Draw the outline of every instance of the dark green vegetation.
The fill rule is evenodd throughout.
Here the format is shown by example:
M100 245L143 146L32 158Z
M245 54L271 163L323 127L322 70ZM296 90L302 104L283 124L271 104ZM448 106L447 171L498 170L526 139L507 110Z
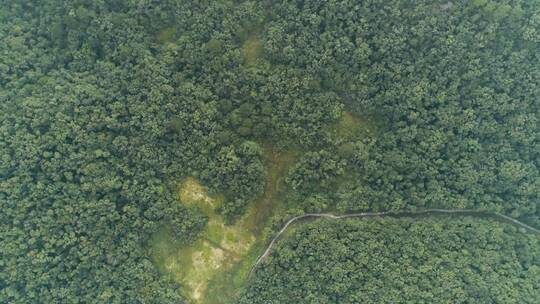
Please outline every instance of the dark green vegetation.
M524 234L514 227L497 222L467 217L455 218L441 217L431 217L416 221L411 219L387 219L350 220L337 222L321 220L295 229L278 247L268 262L263 264L249 284L239 303L253 304L262 303L469 303L538 303L540 296L540 240L537 236Z
M199 209L177 202L178 182L191 175L224 200L218 210L228 223L234 223L259 199L268 210L273 205L264 192L273 169L264 166L263 146L299 151L297 161L283 177L285 189L280 189L280 209L259 212L261 224L270 218L266 234L292 214L324 210L347 211L410 210L429 207L486 209L503 213L540 227L540 4L538 0L412 1L125 1L1 1L0 8L0 302L11 303L98 303L184 303L183 288L152 263L151 237L165 227L175 246L190 246L204 232L209 218ZM438 255L449 271L471 280L459 299L505 300L496 289L482 288L497 276L488 271L499 264L507 272L496 280L499 287L524 282L507 296L518 301L538 298L538 273L538 239L517 234L512 228L486 221L461 220L455 223L437 217L411 231L405 221L362 222L308 227L330 230L309 241L314 255L310 261L309 251L294 251L298 270L329 266L320 274L332 281L331 264L319 263L325 249L344 246L330 236L338 229L353 229L342 238L379 238L354 231L363 230L390 237L407 231L412 243L441 225L449 227L428 237L441 239L444 246L438 249L431 240L424 243L434 254L416 262L434 263ZM336 294L349 295L343 288L374 277L369 286L387 287L391 298L396 290L423 288L415 301L429 301L429 292L451 301L448 294L441 295L440 279L431 284L389 279L391 269L365 268L365 276L320 291L310 303L333 302ZM248 287L243 299L253 299L256 290L262 300L314 290L302 272L279 278L280 268L265 267ZM328 263L340 261L345 272L352 260L391 262L401 243L389 241L388 246L367 250L362 242L352 242L341 257L333 253ZM495 262L477 257L491 256L482 245L471 244L475 234L498 246ZM406 280L420 277L423 267L407 269ZM287 261L285 244L271 263ZM485 270L477 276L459 273L459 269ZM291 279L307 285L273 286Z

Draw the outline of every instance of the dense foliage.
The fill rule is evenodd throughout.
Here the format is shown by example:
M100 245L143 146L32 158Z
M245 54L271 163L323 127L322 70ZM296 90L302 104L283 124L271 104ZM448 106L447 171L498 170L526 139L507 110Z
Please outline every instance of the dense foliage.
M275 249L271 258L262 264L241 299L240 303L321 303L537 303L540 299L540 240L537 236L523 234L516 228L506 224L473 218L433 218L417 220L403 219L387 219L349 220L345 222L326 221L311 223L296 229Z
M540 176L538 169L540 157L539 125L540 65L539 7L535 1L502 2L490 1L354 1L324 2L286 1L273 6L272 11L277 17L270 22L263 36L269 56L282 64L303 69L316 77L320 86L339 94L346 107L358 114L380 122L377 136L344 143L333 143L343 148L350 164L345 170L357 177L337 191L335 200L341 210L357 210L360 205L379 210L437 206L491 209L501 211L534 223L539 219Z
M57 1L5 1L1 1L0 25L0 302L19 303L31 302L183 303L178 286L159 273L150 261L146 245L150 236L164 225L170 225L178 242L193 242L208 221L200 210L184 208L175 197L179 180L191 175L225 198L220 212L233 223L265 187L264 146L270 145L303 152L287 175L288 201L307 211L333 209L340 211L407 209L427 207L482 208L501 212L540 226L540 103L540 4L537 0L413 1L170 1ZM363 132L340 122L345 110L373 132Z

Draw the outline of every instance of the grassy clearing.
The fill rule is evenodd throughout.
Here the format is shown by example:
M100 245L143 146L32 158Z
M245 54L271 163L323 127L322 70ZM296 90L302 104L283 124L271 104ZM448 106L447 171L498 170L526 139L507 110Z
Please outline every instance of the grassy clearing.
M203 210L209 218L208 224L199 241L191 246L179 250L170 258L176 263L182 265L182 269L171 267L167 270L177 273L176 279L190 289L190 296L196 303L207 303L205 299L208 281L223 269L229 267L240 260L247 252L256 239L253 235L238 225L226 226L221 216L214 211L222 203L222 198L209 196L206 189L193 178L187 177L179 188L178 197L187 206L197 206Z
M251 248L247 254L242 259L242 260L225 269L215 276L209 281L207 294L204 303L209 304L232 304L243 286L244 286L249 274L252 265L259 255L260 251L264 250L264 244L259 238L256 243Z
M263 51L263 45L259 38L258 34L253 34L242 44L242 51L244 58L244 65L251 65L255 64L258 59L262 57Z
M212 213L220 204L223 200L223 198L219 196L213 197L209 195L207 191L195 178L191 177L187 177L181 184L177 193L177 199L185 205L189 207L197 206L207 213Z
M342 115L340 120L333 124L329 127L329 131L335 136L347 140L353 140L363 136L373 134L372 123L368 119L357 116L349 112L344 111Z
M287 169L295 160L297 153L276 151L272 146L268 145L265 149L265 163L267 167L267 178L264 192L250 206L243 217L234 225L225 225L221 216L215 211L223 201L223 197L209 195L205 187L192 177L186 177L179 186L177 197L179 201L187 207L200 208L208 216L209 221L199 240L189 246L177 247L171 242L171 235L168 227L163 227L150 243L153 254L153 259L159 270L168 275L184 286L185 296L190 298L196 303L206 304L231 303L247 278L251 266L264 246L262 232L273 212L283 206L279 194L282 193L283 176Z
M194 178L188 177L180 184L177 196L180 201L188 207L197 207L204 211L208 217L209 221L205 230L197 241L189 246L178 247L172 242L168 227L163 227L153 239L151 243L153 259L159 270L185 286L185 295L190 298L196 303L203 303L206 292L208 281L217 273L223 269L239 261L246 253L255 240L254 236L239 227L225 225L221 216L214 211L222 203L223 198L219 196L210 196L205 188Z
M276 151L271 145L265 146L265 162L267 169L267 178L264 192L248 209L244 216L240 219L236 225L243 231L255 236L255 240L244 254L240 260L216 274L208 283L208 289L204 303L207 304L218 304L233 303L237 294L243 286L248 277L251 267L266 244L263 232L264 227L268 225L268 220L274 212L285 207L281 199L283 192L283 177L289 166L293 164L296 158L298 153L291 151L284 152Z

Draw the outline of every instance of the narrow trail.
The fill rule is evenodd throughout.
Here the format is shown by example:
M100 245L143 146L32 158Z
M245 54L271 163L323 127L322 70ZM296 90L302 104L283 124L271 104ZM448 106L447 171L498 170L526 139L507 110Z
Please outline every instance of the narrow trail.
M380 217L384 216L389 217L411 217L430 214L442 214L484 217L492 217L523 228L532 233L540 234L540 230L508 216L496 212L482 211L470 209L426 209L419 211L408 211L399 212L393 211L371 212L354 213L339 215L328 213L308 213L289 219L274 237L269 244L264 252L258 258L251 268L249 275L250 276L260 263L270 254L273 247L280 237L287 229L291 224L302 219L311 218L326 218L336 220L340 219L372 217Z

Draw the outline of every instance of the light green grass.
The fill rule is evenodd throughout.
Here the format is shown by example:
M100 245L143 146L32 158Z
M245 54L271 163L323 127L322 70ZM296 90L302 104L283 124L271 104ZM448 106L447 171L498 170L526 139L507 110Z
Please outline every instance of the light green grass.
M211 221L213 222L209 222L207 228L205 232L205 236L210 240L216 243L221 243L224 238L225 234L224 228L219 221Z
M299 153L295 151L278 152L272 146L268 145L265 148L265 164L267 168L267 178L264 193L251 204L245 214L238 222L235 226L238 227L238 234L231 235L226 233L225 239L229 238L233 239L241 234L254 236L254 240L238 261L214 275L208 283L208 289L203 304L216 304L233 303L238 294L248 278L251 267L266 244L267 239L263 232L268 223L269 219L274 212L285 207L282 201L282 196L284 192L284 186L283 177L289 168L295 161ZM245 235L240 237L245 240Z
M284 207L281 197L283 190L283 177L287 169L295 160L298 154L294 152L279 152L269 145L265 148L264 158L267 169L267 179L264 192L249 206L244 216L233 225L225 225L222 217L214 211L223 202L223 197L209 195L205 187L192 177L188 177L180 183L177 196L179 201L189 208L200 208L209 217L209 222L197 241L188 246L179 247L170 241L172 237L168 227L164 227L155 235L150 244L154 262L162 273L170 276L184 287L185 296L189 297L194 303L207 304L232 303L247 279L252 265L267 242L263 234L263 228L267 225L269 217L277 210Z
M368 119L357 116L349 112L344 111L340 119L335 123L330 125L328 128L332 135L346 140L353 140L373 133L372 123Z
M268 145L265 149L265 163L267 167L267 178L264 193L257 198L247 209L245 215L238 220L234 225L225 225L223 219L215 210L223 202L223 197L209 195L205 187L192 177L188 177L180 183L178 191L178 200L188 208L199 208L205 212L209 219L207 226L197 241L188 246L178 247L171 242L172 236L168 227L164 227L152 238L151 245L153 260L159 270L184 286L184 292L193 302L202 304L231 303L247 279L251 266L266 243L263 234L263 229L274 211L279 208L280 204L279 194L282 188L282 178L287 169L296 158L297 153L287 152L278 152Z
M152 249L153 259L159 270L184 286L185 294L196 303L207 303L206 298L208 282L224 269L229 268L243 258L255 241L255 236L240 223L236 225L228 226L224 224L223 218L214 211L224 199L220 196L210 196L205 187L192 177L188 177L179 185L178 196L179 201L189 208L200 208L209 218L208 224L197 241L188 246L179 247L174 245L169 227L163 227L160 231L152 240L150 245Z
M242 53L244 57L244 65L251 65L255 64L258 59L262 57L263 51L263 45L259 38L259 36L255 34L249 36L249 38L243 43L242 48Z

